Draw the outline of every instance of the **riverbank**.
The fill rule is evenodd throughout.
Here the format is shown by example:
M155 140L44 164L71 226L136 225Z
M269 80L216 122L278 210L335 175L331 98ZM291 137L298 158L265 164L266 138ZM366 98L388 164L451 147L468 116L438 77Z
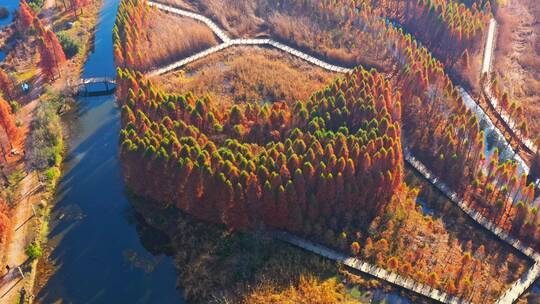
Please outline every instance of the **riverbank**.
M42 82L36 69L31 67L25 74L34 74L27 80L34 80L31 93L23 97L25 101L19 111L18 118L24 131L25 145L18 169L24 176L16 186L15 195L17 203L13 210L10 236L11 242L7 243L3 262L11 267L11 271L4 276L0 290L0 299L2 303L11 303L27 301L32 302L34 285L43 244L47 242L48 225L50 206L49 201L53 198L60 175L64 151L64 143L60 114L69 109L72 99L64 94L69 91L67 77L79 77L87 55L86 45L91 41L101 1L97 1L88 6L74 23L70 12L62 11L51 1L46 1L43 8L45 10L44 19L54 29L62 28L72 21L74 25L67 34L79 39L81 47L78 53L62 67L60 77L51 83ZM34 67L38 64L36 56L30 57ZM15 53L12 57L12 63L17 62ZM20 75L16 73L15 77L20 81ZM33 253L28 252L31 246ZM28 42L34 41L28 38ZM33 255L32 259L27 256Z
M70 85L78 80L82 75L84 65L94 45L94 41L95 29L102 0L98 0L93 2L85 7L77 17L77 19L70 28L62 32L68 37L74 37L79 48L77 53L72 59L68 61L63 69L62 76L50 85L50 89L53 95L49 97L49 103L54 98L59 98L53 104L58 122L62 125L61 143L55 166L51 167L44 172L45 179L47 180L46 191L47 199L41 202L47 202L43 205L41 217L41 223L36 234L37 236L34 242L42 250L42 255L34 261L30 281L32 293L30 293L33 301L34 288L38 291L41 285L40 281L47 279L50 262L48 260L50 249L47 245L49 229L49 223L52 205L58 184L61 178L63 161L66 153L64 141L67 135L64 131L68 128L66 119L61 119L60 115L69 114L75 106L75 101L69 95L72 90ZM57 28L61 28L67 24L71 23L70 18L71 13L57 11L53 18L55 21L53 26Z

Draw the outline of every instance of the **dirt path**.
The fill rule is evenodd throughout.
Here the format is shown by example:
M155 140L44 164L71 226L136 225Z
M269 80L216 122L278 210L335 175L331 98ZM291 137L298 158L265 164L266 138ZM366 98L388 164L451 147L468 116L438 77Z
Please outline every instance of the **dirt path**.
M39 199L39 184L36 174L33 172L26 175L19 185L17 193L18 204L13 213L12 219L14 223L11 240L7 247L5 258L5 264L2 264L0 271L3 275L0 288L0 303L16 303L17 298L20 296L20 291L23 287L27 290L31 290L31 282L23 281L21 273L17 267L20 267L25 276L28 276L31 265L24 251L33 240L35 228L37 224L36 218L33 213L32 206L36 204ZM11 270L7 273L5 266L10 265Z

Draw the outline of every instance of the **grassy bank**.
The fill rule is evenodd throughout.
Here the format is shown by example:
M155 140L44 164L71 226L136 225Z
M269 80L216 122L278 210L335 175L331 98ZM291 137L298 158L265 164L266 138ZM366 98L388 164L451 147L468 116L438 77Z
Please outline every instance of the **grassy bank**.
M27 239L31 240L25 249L25 253L28 258L23 271L28 272L21 284L28 292L18 297L20 301L24 297L29 303L33 302L32 292L39 260L43 251L42 247L47 241L50 204L54 196L56 187L59 181L64 151L64 143L61 120L59 110L65 102L65 98L57 93L49 92L41 96L41 100L35 111L34 117L32 121L28 141L32 143L26 153L27 168L30 168L28 173L38 177L31 180L34 185L29 186L34 190L30 193L26 203L32 205L33 220L27 231Z
M61 43L66 51L66 45L77 53L69 61L63 72L63 77L52 84L46 98L50 101L41 105L50 123L54 124L61 131L58 135L59 140L54 144L35 150L46 151L44 155L36 152L37 159L36 163L50 163L41 171L47 190L47 199L43 201L43 207L40 211L40 224L35 243L39 245L43 253L35 263L37 270L34 275L34 287L36 295L56 269L49 259L52 249L46 245L48 241L50 215L57 186L62 176L62 165L65 153L64 136L63 132L65 122L61 118L59 113L70 110L74 100L65 94L70 94L69 83L75 81L80 77L89 54L93 48L95 28L102 1L98 1L88 6L70 28L57 32L61 38ZM68 18L60 18L55 23L55 27L62 28L62 23L70 22Z

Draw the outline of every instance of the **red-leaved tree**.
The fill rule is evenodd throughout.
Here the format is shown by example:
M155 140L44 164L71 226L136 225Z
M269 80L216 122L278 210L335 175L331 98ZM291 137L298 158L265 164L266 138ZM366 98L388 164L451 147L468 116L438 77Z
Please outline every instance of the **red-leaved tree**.
M20 0L20 8L19 13L20 23L23 29L27 29L32 25L35 18L35 14L32 10L28 5L25 0Z
M17 141L19 136L19 132L15 124L14 118L12 114L11 115L11 110L10 106L3 97L0 96L0 124L3 129L7 135L9 142L10 146L13 147L13 144Z
M36 27L41 33L39 46L40 60L39 64L43 72L48 79L53 78L58 70L59 70L60 64L66 61L66 57L61 45L56 35L49 29L45 29L41 26L39 21L34 23L40 25Z
M10 100L14 98L14 90L13 83L11 80L9 76L4 70L0 68L0 90L4 95L6 97Z
M8 230L11 224L11 221L8 215L9 215L9 208L6 203L4 199L0 198L0 243L2 244L6 244L7 239L8 235Z

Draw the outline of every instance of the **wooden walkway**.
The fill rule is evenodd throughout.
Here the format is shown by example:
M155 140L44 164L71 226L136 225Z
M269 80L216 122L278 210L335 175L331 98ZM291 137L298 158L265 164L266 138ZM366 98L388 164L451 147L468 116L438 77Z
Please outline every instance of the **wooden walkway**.
M489 23L488 34L484 51L484 56L482 66L482 74L487 74L489 73L491 69L494 56L493 55L495 47L494 39L496 34L496 28L497 24L495 20L495 19L492 18Z
M341 73L346 73L352 71L352 69L341 67L327 63L279 42L268 39L234 39L223 43L176 62L164 67L150 71L147 74L151 76L163 75L200 59L233 46L253 45L264 46L270 46L276 48L324 69L334 72Z
M327 247L321 245L285 232L274 232L273 237L323 257L340 262L352 269L365 273L394 285L414 292L418 294L441 303L471 303L464 300L448 294L442 291L417 282L409 278L404 277L396 273L388 271L382 268L363 261L357 258L344 255Z
M523 244L505 231L471 208L453 191L405 149L405 160L433 185L476 222L494 234L500 239L533 260L534 264L525 274L500 296L496 303L501 304L510 304L516 301L540 276L540 255L531 248ZM168 72L234 45L268 45L305 60L315 65L328 70L341 73L346 73L352 70L330 64L283 44L269 39L230 39L227 34L208 18L198 14L151 1L148 1L150 5L162 10L198 20L208 25L223 42L221 44L162 68L150 71L148 75L160 75ZM349 267L353 268L432 299L444 303L467 303L462 300L448 295L443 292L415 282L409 278L405 278L354 258L345 256L327 248L288 234L277 234L278 238L299 247L330 259L342 262ZM493 61L487 58L484 62Z
M515 282L509 287L497 301L498 304L510 304L515 302L540 276L540 254L534 251L532 248L525 245L519 240L513 237L497 225L491 222L481 214L468 206L468 203L463 200L453 191L437 177L424 165L413 157L408 151L405 151L405 160L418 172L435 187L439 190L471 218L476 222L499 238L499 239L508 244L526 256L533 260L534 266L529 269Z
M177 69L188 64L212 54L232 46L252 45L267 46L273 47L297 57L322 68L333 72L344 73L352 71L352 69L342 67L330 64L316 58L279 42L269 39L232 39L215 23L207 17L188 11L152 1L148 1L149 5L164 11L195 19L204 23L218 36L222 43L218 45L176 62L164 67L146 73L151 76L161 75Z
M220 51L229 47L232 45L230 42L226 42L213 47L181 60L161 68L149 71L146 75L153 76L162 75L177 69L188 64L205 57Z
M516 124L505 109L504 109L499 113L495 110L499 108L499 101L492 93L492 89L488 82L488 85L483 86L484 92L492 107L498 115L497 115L506 125L510 129L511 129L521 143L522 146L530 153L535 153L538 151L538 147L528 138L522 135L520 131L515 129ZM488 33L485 46L482 68L482 74L487 74L488 76L491 72L493 63L495 58L494 53L496 45L496 40L498 24L494 18L492 18L489 24Z

